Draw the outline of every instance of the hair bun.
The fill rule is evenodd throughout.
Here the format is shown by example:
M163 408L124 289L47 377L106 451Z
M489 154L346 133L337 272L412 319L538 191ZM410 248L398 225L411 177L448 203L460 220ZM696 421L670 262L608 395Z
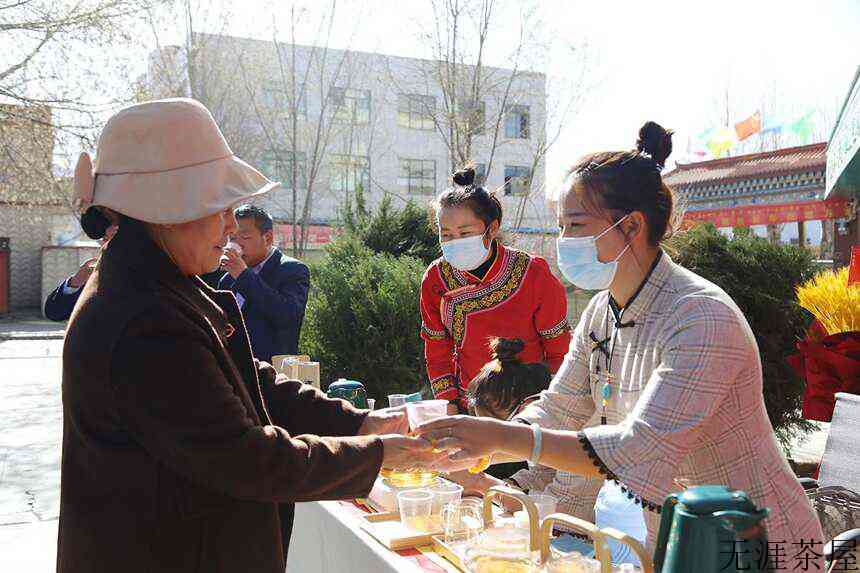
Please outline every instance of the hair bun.
M105 237L107 229L111 226L112 222L98 207L89 207L81 216L80 223L82 228L86 235L95 240L101 239Z
M453 177L453 182L459 186L466 187L473 185L475 179L476 173L474 166L468 165L454 172Z
M673 130L667 130L655 122L649 120L640 129L636 147L638 151L648 153L658 165L662 167L672 151L672 140Z
M492 357L502 362L506 362L516 360L517 356L525 347L525 343L520 339L492 338L489 345L492 353Z

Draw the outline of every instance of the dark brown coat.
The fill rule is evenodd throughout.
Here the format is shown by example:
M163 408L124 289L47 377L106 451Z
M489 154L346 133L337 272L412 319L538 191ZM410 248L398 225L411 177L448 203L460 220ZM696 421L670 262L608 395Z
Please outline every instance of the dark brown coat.
M64 347L63 386L64 429L58 555L59 573L180 571L185 572L281 572L285 569L276 503L366 496L382 462L382 444L376 437L318 437L355 435L366 414L339 400L330 400L318 391L293 381L275 385L269 368L261 381L237 304L232 293L213 291L196 278L184 277L137 224L129 223L112 239L72 315Z

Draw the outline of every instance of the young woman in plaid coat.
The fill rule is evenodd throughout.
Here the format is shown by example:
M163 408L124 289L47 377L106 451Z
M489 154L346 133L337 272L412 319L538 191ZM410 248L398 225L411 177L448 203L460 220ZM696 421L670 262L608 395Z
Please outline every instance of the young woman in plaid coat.
M807 543L821 551L823 532L812 508L777 444L762 398L762 372L757 342L742 312L722 289L674 263L659 246L669 232L673 209L672 191L662 182L661 169L671 150L671 133L651 121L641 128L636 151L598 153L585 157L571 171L559 201L559 266L568 279L582 288L601 290L591 301L574 332L570 350L547 391L512 422L470 417L453 417L434 421L422 428L422 434L438 441L436 446L453 449L452 463L466 463L492 453L495 461L525 459L580 476L600 476L617 481L626 493L644 507L651 550L657 533L660 507L667 495L687 484L718 484L747 492L757 505L771 510L764 524L770 542L782 545L788 560Z

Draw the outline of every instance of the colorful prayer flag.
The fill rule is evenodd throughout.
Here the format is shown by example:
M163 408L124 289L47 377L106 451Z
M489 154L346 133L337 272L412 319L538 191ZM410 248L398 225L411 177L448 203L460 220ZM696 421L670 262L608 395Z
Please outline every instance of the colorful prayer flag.
M785 122L781 118L777 117L767 117L763 123L763 125L760 131L760 134L763 135L767 133L780 133L782 130Z
M743 141L756 133L760 132L762 127L761 114L758 110L750 117L734 125L738 141Z
M725 128L719 128L709 141L708 140L707 146L713 156L718 158L728 154L737 141L736 134L733 129Z
M812 115L814 114L814 110L810 110L794 122L789 127L790 131L800 139L803 144L806 144L811 136L814 125L812 119Z

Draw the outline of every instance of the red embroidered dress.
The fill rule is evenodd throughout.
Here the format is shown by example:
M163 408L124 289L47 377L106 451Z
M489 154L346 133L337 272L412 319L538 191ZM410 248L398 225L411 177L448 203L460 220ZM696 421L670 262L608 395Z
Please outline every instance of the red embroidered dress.
M519 357L523 362L545 362L553 373L559 368L571 340L570 328L566 318L567 302L564 286L551 272L545 259L497 244L496 260L482 279L456 269L442 258L432 263L423 276L421 296L422 330L428 374L434 396L439 399L458 400L465 407L465 391L469 382L490 359L489 339L493 337L520 338L526 343Z

